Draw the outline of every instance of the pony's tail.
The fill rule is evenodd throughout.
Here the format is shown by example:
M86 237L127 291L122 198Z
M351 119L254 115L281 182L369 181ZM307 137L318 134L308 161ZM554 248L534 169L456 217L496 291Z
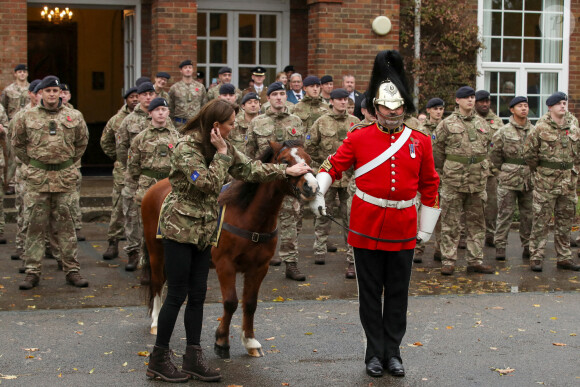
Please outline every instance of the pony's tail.
M142 283L146 284L143 289L147 298L148 312L148 316L151 316L152 311L153 307L153 301L155 296L154 291L152 284L151 277L151 269L149 252L147 248L147 244L143 242L143 248L142 271Z

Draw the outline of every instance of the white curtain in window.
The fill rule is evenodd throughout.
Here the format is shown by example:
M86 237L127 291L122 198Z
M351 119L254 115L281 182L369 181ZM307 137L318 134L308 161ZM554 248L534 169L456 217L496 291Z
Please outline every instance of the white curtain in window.
M562 34L563 28L563 0L544 0L544 6L542 18L542 32L543 44L542 63L562 63L562 54L563 38Z

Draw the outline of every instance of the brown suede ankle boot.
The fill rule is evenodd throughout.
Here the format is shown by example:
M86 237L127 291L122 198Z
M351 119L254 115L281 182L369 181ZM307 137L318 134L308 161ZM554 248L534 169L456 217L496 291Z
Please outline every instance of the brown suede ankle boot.
M187 374L191 375L191 377L202 381L213 382L221 380L222 377L220 373L210 368L203 355L202 348L198 345L188 345L186 348L186 352L183 358L183 362L182 371Z

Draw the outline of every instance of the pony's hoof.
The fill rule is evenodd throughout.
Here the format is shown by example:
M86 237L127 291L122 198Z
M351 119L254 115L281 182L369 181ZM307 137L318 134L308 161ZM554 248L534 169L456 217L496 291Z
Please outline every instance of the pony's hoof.
M249 356L256 357L263 357L264 355L262 348L250 348L246 350L248 351Z
M150 334L155 335L157 335L158 328L155 326L156 327L151 327L150 332Z
M231 346L227 345L222 346L216 343L214 345L214 353L219 357L223 359L229 359L230 357L230 347Z

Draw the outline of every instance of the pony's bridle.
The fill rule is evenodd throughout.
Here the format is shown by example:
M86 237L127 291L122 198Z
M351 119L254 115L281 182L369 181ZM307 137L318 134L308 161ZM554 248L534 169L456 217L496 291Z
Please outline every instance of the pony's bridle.
M286 176L286 181L289 185L291 190L294 197L299 198L300 198L300 191L299 189L295 184L291 182L291 178L290 176ZM292 148L290 147L285 145L275 154L273 159L277 161L279 156L284 150Z

